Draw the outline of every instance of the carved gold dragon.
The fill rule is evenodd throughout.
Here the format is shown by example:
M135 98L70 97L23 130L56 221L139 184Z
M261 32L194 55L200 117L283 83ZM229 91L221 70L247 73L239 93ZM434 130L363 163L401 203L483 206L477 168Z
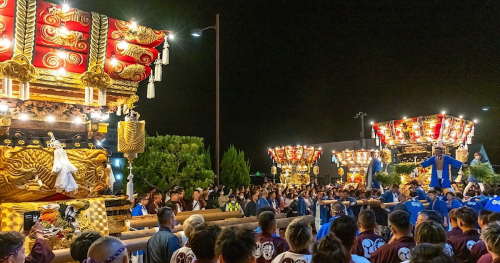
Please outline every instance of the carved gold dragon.
M54 187L57 175L52 173L53 159L53 149L33 146L21 147L0 146L0 202L16 202L35 201L56 193ZM105 166L107 163L107 151L98 149L68 149L67 152L70 162L79 170L73 175L79 187L77 193L67 193L63 192L63 194L71 198L79 198L96 197L100 191L104 190L109 180L109 173Z

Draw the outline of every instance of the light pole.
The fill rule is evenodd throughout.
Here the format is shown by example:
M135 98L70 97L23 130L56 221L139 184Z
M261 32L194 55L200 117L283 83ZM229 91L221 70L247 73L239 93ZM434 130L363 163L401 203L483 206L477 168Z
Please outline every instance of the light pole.
M219 97L219 82L220 84L219 77L219 48L220 44L219 37L219 14L216 14L216 22L215 26L211 26L199 29L195 29L191 31L191 35L198 37L201 36L203 31L209 29L215 29L216 33L216 165L217 185L221 184L220 183L220 140L219 117L219 106L220 102Z

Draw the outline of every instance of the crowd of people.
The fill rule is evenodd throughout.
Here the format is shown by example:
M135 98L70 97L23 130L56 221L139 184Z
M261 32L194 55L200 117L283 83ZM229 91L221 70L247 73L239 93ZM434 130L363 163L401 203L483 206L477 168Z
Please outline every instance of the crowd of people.
M342 184L317 185L316 182L296 188L289 188L267 182L261 185L229 190L222 186L205 189L195 189L192 199L184 199L184 190L175 186L166 196L153 189L150 193L138 196L132 215L156 214L158 221L158 231L148 240L145 250L129 252L124 242L114 237L101 237L97 232L84 232L71 244L71 257L80 262L146 262L150 263L211 262L241 263L250 262L264 263L307 262L370 262L374 263L405 262L417 263L424 262L461 262L500 262L500 188L471 186L466 196L448 191L445 195L439 187L425 192L415 180L406 185L394 185L383 192L376 188L369 190ZM36 239L30 255L24 256L24 235L16 232L0 232L0 255L0 262L50 262L55 256L42 238L43 225L36 223L31 234ZM194 214L182 223L185 241L172 232L177 224L175 217L178 212L200 210L219 207L223 211L239 211L246 216L256 216L259 228L255 230L242 227L226 227L222 230L216 223L205 222L202 214ZM317 224L312 224L310 218L299 217L289 223L282 233L277 226L277 215L283 212L288 218L314 214L318 220ZM370 205L370 200L379 200L383 203L393 203L386 208Z

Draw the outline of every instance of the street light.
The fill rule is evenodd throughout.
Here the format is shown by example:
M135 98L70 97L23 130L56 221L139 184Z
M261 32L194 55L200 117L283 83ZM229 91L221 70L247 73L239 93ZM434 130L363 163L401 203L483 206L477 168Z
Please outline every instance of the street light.
M191 35L196 37L200 37L203 31L209 29L214 29L216 32L216 165L217 185L221 184L220 183L220 142L219 119L219 63L219 48L220 44L219 37L219 14L216 14L216 21L215 26L211 26L199 29L200 28L191 30Z

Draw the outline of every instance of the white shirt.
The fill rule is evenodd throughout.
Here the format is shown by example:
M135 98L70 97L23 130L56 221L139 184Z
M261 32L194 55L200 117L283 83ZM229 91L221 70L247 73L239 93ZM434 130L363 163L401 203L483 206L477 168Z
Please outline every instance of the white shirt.
M392 193L393 195L393 202L397 202L398 200L398 193Z
M181 247L181 248L177 250L173 253L171 258L170 263L185 262L193 262L197 259L196 258L191 248L187 247Z
M298 262L296 261L307 263L311 263L312 261L312 255L296 254L297 253L288 252L288 251L280 254L271 262L273 263L292 262ZM298 261L300 260L302 260L302 261Z
M198 201L193 200L192 205L192 211L202 210L200 208L200 202Z
M149 214L146 207L145 206L141 206L142 214L145 215L149 215Z

